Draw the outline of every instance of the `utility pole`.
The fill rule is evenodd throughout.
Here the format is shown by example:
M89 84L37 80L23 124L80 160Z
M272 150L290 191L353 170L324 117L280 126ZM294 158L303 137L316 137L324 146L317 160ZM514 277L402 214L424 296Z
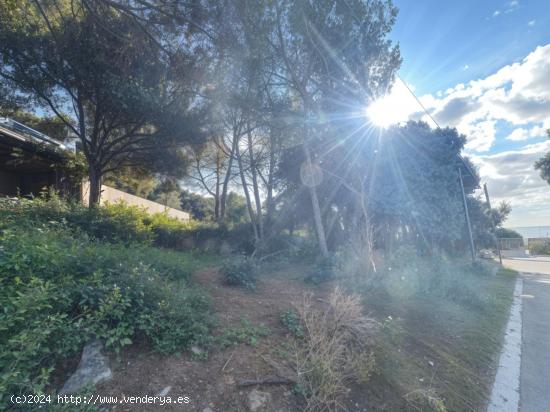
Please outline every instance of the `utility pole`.
M465 191L463 181L461 169L462 168L458 167L459 180L461 189L464 209L468 232L469 238L470 248L472 260L474 262L476 261L475 250L470 220Z
M485 184L484 182L484 191L491 219L492 228L493 232L493 235L495 239L496 248L498 253L499 259L500 264L502 265L502 259L499 241L496 232L496 227L492 210L486 182Z

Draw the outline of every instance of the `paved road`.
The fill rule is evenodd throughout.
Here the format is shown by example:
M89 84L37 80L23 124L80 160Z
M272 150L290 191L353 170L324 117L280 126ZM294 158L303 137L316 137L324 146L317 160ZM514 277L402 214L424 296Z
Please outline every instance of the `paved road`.
M520 388L520 412L539 412L550 411L550 258L537 258L532 260L522 259L504 260L504 265L523 272L522 315L522 342Z
M510 268L521 272L525 272L546 274L550 274L550 257L533 257L529 258L525 258L503 259L503 265ZM550 406L547 410L550 411Z
M521 277L516 284L516 288L514 292L514 301L506 329L505 340L487 412L550 412L550 257L503 259L504 266L520 271Z

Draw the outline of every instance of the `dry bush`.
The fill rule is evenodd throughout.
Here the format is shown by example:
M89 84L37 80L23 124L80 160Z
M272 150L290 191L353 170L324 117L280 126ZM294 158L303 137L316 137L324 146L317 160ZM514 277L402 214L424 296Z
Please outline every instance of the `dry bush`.
M415 410L422 412L422 411L431 412L447 412L444 402L438 397L434 390L430 389L419 389L409 393L405 395L405 399L409 406Z
M364 315L359 296L345 294L337 287L330 295L328 302L323 302L322 306L313 301L311 294L305 295L301 301L295 305L303 327L303 337L295 340L294 365L297 375L297 388L307 399L306 411L335 411L343 408L341 401L349 391L347 386L351 381L366 382L374 368L374 358L370 350L375 325L374 321Z

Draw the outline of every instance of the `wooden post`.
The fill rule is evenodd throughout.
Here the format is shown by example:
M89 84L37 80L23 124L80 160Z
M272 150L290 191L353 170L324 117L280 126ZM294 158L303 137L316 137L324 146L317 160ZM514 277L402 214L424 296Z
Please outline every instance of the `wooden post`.
M465 191L462 176L461 168L459 166L458 170L459 174L459 180L462 194L465 217L467 225L472 261L474 262L476 261L475 250L470 220Z
M494 221L494 217L492 213L492 210L486 182L485 184L484 182L484 191L491 219L491 221L493 233L495 240L496 248L498 253L499 259L500 264L502 265L502 259L499 241L496 232L496 226Z

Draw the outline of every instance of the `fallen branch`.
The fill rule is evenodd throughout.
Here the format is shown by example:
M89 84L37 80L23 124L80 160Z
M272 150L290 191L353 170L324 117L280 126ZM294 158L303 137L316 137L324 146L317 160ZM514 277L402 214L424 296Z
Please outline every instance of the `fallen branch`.
M223 372L233 357L233 356L235 352L235 350L233 350L233 351L228 359L223 366L221 370Z
M275 385L280 384L284 385L291 384L295 384L296 382L292 380L285 378L275 377L277 378L269 378L257 380L240 380L237 382L237 386L242 387L252 386L259 385Z
M292 369L285 365L279 363L261 354L258 355L265 361L263 362L265 362L274 369L275 369L276 374L274 374L278 377L285 377L286 379L295 380L293 377L296 373Z

